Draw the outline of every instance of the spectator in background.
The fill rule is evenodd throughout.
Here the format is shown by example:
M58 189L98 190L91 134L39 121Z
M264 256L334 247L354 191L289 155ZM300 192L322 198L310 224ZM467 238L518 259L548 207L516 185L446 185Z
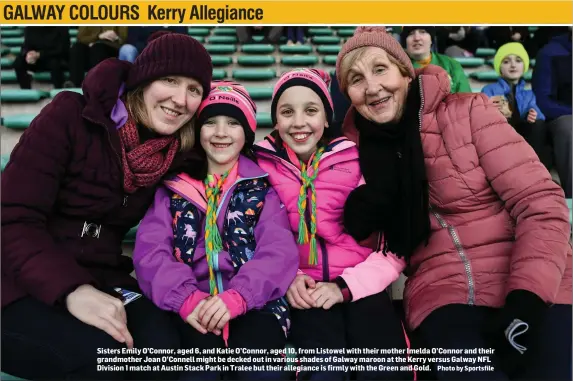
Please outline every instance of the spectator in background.
M528 52L531 57L537 56L539 50L549 43L552 38L568 33L570 27L564 26L542 26L537 29L534 33Z
M568 33L555 37L545 46L539 52L536 59L536 67L533 74L532 84L539 108L547 117L549 133L552 135L555 164L567 199L572 197L572 138L571 140L573 126L572 111L572 50L571 29Z
M77 42L71 47L69 68L70 74L70 81L67 81L65 87L81 87L84 78L85 72L92 68L105 59L118 56L119 48L127 39L127 27L113 27L109 26L99 27L84 27L80 26L78 29Z
M498 49L503 45L512 42L518 42L522 44L527 52L529 52L529 47L531 43L530 33L527 26L491 26L485 30L488 42L491 48Z
M237 27L237 35L239 42L243 44L250 43L254 43L253 36L254 34L259 35L264 35L263 39L260 43L265 44L263 43L277 44L281 37L284 27L273 27L255 26L253 27Z
M14 68L20 88L25 89L31 89L31 77L27 71L49 71L51 74L51 80L54 88L62 88L64 81L64 67L67 63L69 56L70 37L68 27L44 26L42 27L26 27L24 31L24 42L20 53L15 60L14 64Z
M463 92L471 92L471 88L468 80L466 77L461 64L454 59L445 55L437 53L432 53L431 49L435 34L437 28L430 26L410 26L402 28L400 39L405 46L414 68L422 68L430 64L442 67L448 74L450 81L452 93Z
M295 45L293 44L299 45L304 44L305 40L305 27L300 26L298 27L287 27L287 45Z
M454 26L450 27L437 27L438 53L444 54L451 57L470 57L474 55L479 45L479 35L473 32L472 27L462 26Z
M509 122L516 130L532 147L539 157L541 162L549 169L551 165L551 153L547 144L547 130L544 122L545 117L538 107L533 91L525 89L525 81L522 75L529 70L529 57L523 45L518 42L510 42L500 47L494 58L494 69L501 76L496 83L485 86L482 90L484 94L493 99Z
M139 27L128 27L128 33L127 42L120 47L118 59L130 62L134 62L138 54L144 49L148 42L148 38L155 32L160 31L169 31L174 33L187 34L188 26L157 26L143 27L137 26Z

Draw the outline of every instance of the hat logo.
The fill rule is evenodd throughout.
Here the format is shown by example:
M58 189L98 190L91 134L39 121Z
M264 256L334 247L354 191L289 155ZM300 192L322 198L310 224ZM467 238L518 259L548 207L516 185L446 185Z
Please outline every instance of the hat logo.
M233 90L234 89L230 86L218 86L217 89L218 90L226 92L229 92Z

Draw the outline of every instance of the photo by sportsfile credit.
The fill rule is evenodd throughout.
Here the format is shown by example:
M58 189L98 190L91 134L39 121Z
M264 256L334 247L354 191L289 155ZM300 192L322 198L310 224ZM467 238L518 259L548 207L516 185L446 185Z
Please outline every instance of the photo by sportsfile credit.
M186 8L162 7L158 5L148 5L144 8L137 5L89 5L85 4L81 5L74 4L68 5L44 5L36 4L14 5L9 4L4 6L2 12L5 21L60 21L64 20L81 21L136 21L140 20L163 21L170 24L202 21L222 24L228 21L262 21L264 16L263 8L235 8L228 5L221 7L214 7L206 5L196 5Z

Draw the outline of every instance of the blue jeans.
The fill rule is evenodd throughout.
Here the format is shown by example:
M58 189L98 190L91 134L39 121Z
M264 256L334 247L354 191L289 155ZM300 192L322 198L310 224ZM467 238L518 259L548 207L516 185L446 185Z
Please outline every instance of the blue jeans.
M120 47L118 59L128 61L133 63L138 55L139 52L135 46L129 44L125 44Z

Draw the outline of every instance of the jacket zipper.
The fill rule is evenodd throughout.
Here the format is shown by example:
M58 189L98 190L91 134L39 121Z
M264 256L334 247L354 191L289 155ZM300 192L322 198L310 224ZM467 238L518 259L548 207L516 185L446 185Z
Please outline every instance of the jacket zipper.
M452 239L457 252L464 266L467 279L468 287L468 305L475 305L475 286L470 263L466 255L456 230L453 226L448 224L436 211L432 210L433 215L435 216L442 228L447 229Z

